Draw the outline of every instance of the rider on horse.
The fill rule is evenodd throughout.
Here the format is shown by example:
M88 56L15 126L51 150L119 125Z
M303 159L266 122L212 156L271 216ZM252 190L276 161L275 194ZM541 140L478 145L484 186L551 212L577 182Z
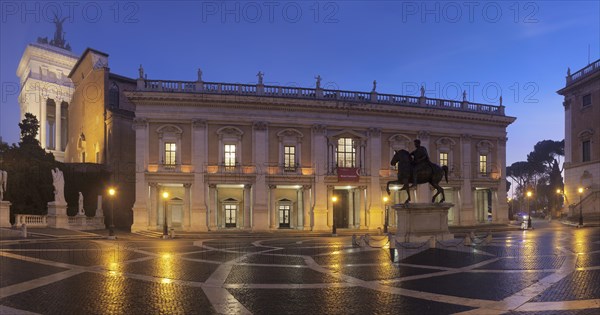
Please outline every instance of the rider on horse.
M417 176L418 172L422 170L426 167L429 167L430 161L428 153L426 148L420 145L421 143L420 139L415 139L414 142L416 149L410 153L412 160L411 165L412 169L413 181L413 187L417 187Z

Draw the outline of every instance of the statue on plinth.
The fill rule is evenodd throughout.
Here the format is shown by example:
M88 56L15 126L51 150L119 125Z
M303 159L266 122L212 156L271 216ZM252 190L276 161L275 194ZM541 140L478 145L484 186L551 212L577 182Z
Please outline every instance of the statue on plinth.
M316 81L316 89L320 89L321 87L321 79L322 79L320 75L318 75L315 77Z
M53 179L54 192L55 198L55 203L60 204L66 204L66 201L64 195L64 180L63 173L60 169L56 168L51 170Z
M197 82L202 82L202 75L203 73L201 69L199 68L198 67L197 74Z
M0 170L0 201L4 200L3 199L4 192L6 191L7 187L7 179L8 175L6 171L2 170Z
M420 145L420 140L417 139L414 141L416 149L411 153L405 150L396 151L391 161L392 166L398 164L397 180L388 182L386 188L388 195L390 194L390 185L402 185L399 191L406 190L408 197L404 204L410 203L410 197L409 188L415 187L419 184L429 183L437 190L432 199L432 204L440 193L442 196L440 203L445 202L445 196L443 188L439 184L444 177L448 183L448 166L440 166L430 161L426 149ZM408 186L412 182L414 186Z
M78 215L85 215L84 206L84 198L81 192L79 192L78 209Z
M139 77L140 79L144 79L145 78L144 75L144 69L141 63L140 66L138 70L139 72Z
M373 84L372 92L375 92L376 90L377 85L377 81L375 80L374 79Z

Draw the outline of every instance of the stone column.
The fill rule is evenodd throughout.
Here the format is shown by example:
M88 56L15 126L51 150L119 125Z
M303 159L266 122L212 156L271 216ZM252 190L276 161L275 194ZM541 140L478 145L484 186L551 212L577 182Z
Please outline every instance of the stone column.
M159 197L158 192L158 184L155 182L151 182L149 183L150 187L150 208L149 212L150 212L148 225L149 229L157 229L158 225L158 206L157 202Z
M277 212L275 198L275 193L276 185L269 185L269 209L270 229L277 229Z
M327 141L326 136L327 130L325 126L321 125L314 125L312 128L312 151L312 160L315 166L315 186L313 190L313 195L315 199L315 203L313 213L313 218L314 222L313 231L329 231L328 220L328 200L327 189L324 181L328 170L327 151ZM329 158L333 159L334 155Z
M267 163L269 150L268 141L268 124L260 121L253 124L253 163L256 169L256 175L255 184L253 185L252 212L252 216L249 220L249 227L256 231L266 231L269 229L268 200L268 187L266 183L265 177L267 173Z
M46 136L47 138L47 104L48 98L43 98L40 90L40 117L37 118L39 118L40 128L39 132L40 136L40 143L43 149L47 147Z
M143 118L134 118L133 127L135 131L136 165L135 190L135 202L133 206L133 223L131 227L131 232L147 229L149 212L147 208L148 190L148 185L145 179L145 172L147 169L147 164L148 158L147 154L149 141L147 128L148 124L147 120Z
M62 99L61 101L57 101L55 108L55 150L58 151L62 151L61 130L61 113L62 107L61 109Z
M247 229L251 229L252 228L251 223L251 210L252 202L251 198L252 186L253 185L248 184L244 185L243 196L243 200L244 204L243 209L243 228Z
M192 123L192 164L194 176L191 194L190 228L190 231L208 231L207 221L206 195L206 187L204 181L204 175L207 156L207 140L206 121L202 120L194 120Z
M366 186L359 186L359 208L360 214L359 219L360 217L359 228L362 229L368 229L367 220L367 213L366 196L365 198L366 192Z
M190 199L191 198L190 189L192 185L189 183L185 183L183 184L184 188L184 196L183 215L183 219L182 217L183 225L183 230L185 231L189 231L190 229L191 224L190 219L191 206Z
M508 223L508 210L506 184L506 145L507 137L502 137L497 140L497 162L495 168L497 169L499 181L496 189L496 195L494 200L498 203L493 205L492 212L494 216L494 222L503 223Z
M218 201L217 196L218 198L218 193L217 188L215 184L209 184L208 188L209 190L208 194L209 196L209 207L208 211L209 221L209 230L214 231L218 230L217 229L218 219L217 215L218 213Z
M369 131L369 135L370 145L369 149L371 156L370 162L371 162L370 168L372 173L370 177L370 184L368 188L369 197L368 202L369 207L368 214L368 229L374 229L378 227L383 227L383 213L384 213L382 201L382 193L380 183L379 171L381 168L381 154L382 150L381 145L381 130L378 128L371 128Z
M349 202L348 211L348 227L354 227L354 216L355 210L354 197L355 189L352 189L348 191L348 198Z
M310 210L312 201L311 200L311 193L310 195L311 186L309 185L305 185L301 188L302 190L303 210L303 230L307 231L311 229L311 227Z
M462 165L461 170L461 177L463 180L460 192L461 197L460 212L460 220L459 225L471 225L475 223L475 215L473 203L473 188L471 184L472 172L472 163L471 136L466 134L461 136L461 149L462 153L461 158Z
M303 193L302 187L300 187L300 188L296 190L296 201L297 199L295 210L296 208L296 212L294 217L296 222L295 221L294 228L301 230L303 230L303 210L304 206Z

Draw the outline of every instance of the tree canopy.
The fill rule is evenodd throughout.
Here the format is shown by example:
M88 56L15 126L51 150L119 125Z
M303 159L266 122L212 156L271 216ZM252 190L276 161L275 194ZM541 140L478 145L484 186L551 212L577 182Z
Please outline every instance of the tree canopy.
M519 161L508 166L506 172L508 177L512 178L516 184L516 198L523 201L525 192L532 191L535 202L531 206L538 210L545 209L549 210L559 208L563 198L555 192L558 190L562 191L564 187L561 164L561 156L564 156L564 141L544 140L538 142L527 156L527 161ZM521 210L528 210L521 207Z

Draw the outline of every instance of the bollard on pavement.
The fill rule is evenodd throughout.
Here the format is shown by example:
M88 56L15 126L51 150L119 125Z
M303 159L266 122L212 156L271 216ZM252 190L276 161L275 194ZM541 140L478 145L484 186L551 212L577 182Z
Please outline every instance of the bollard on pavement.
M27 238L27 227L25 223L24 222L21 226L21 237L26 238Z
M389 233L388 235L389 245L390 257L392 262L394 262L395 258L395 238L393 234Z

